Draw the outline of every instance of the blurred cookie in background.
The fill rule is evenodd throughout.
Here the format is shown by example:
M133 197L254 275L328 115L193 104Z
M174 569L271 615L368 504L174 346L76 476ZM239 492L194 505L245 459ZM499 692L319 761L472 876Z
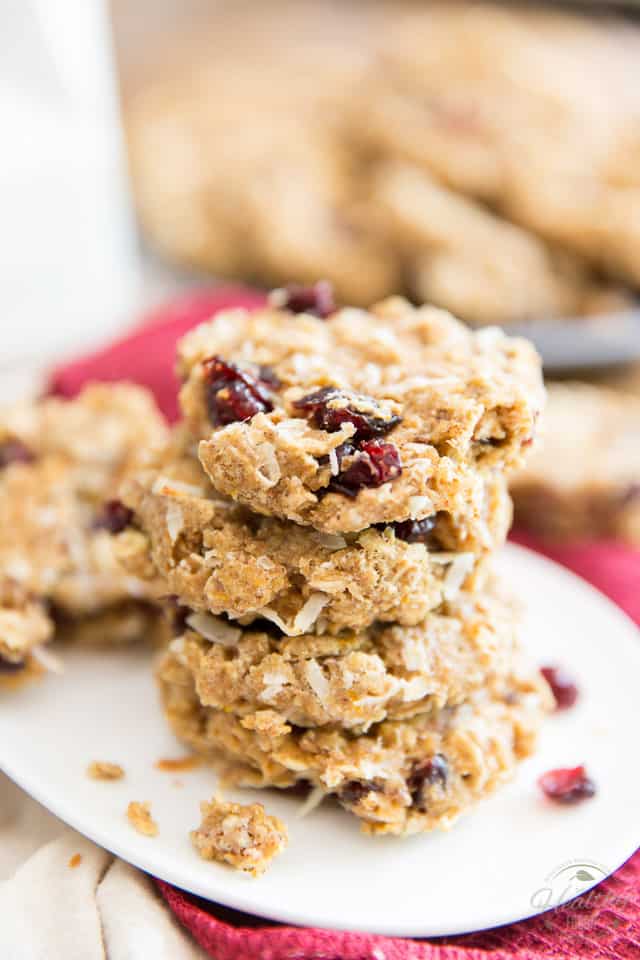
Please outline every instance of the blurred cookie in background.
M172 263L271 285L328 277L342 301L365 305L393 291L448 308L472 324L505 323L539 317L578 316L627 307L640 280L640 87L637 82L640 28L634 21L537 7L463 2L362 2L353 6L329 0L219 3L212 7L190 1L187 15L135 48L131 39L121 57L126 120L135 195L143 230L151 245ZM115 0L116 33L125 5Z
M511 492L514 499L516 526L552 539L575 540L611 538L640 546L640 397L602 386L583 383L549 384L544 436L523 471L512 481Z
M356 91L365 81L371 58L366 8L359 14L330 3L257 3L218 4L197 30L166 38L155 72L151 66L128 85L125 72L125 105L135 196L143 229L152 245L172 262L227 277L240 277L276 285L293 279L311 283L321 276L330 278L346 302L368 304L400 286L397 263L376 231L371 229L364 205L368 195L358 173L358 161L343 131L346 103L354 101Z
M405 279L415 300L443 305L472 324L502 324L546 317L585 315L603 309L626 309L632 300L621 289L595 280L593 273L579 257L546 241L527 230L498 216L476 200L451 190L417 167L390 163L377 170L373 192L390 240L403 258Z
M636 285L640 276L637 254L640 192L640 93L637 78L640 32L635 21L555 11L551 5L452 2L408 5L392 16L379 54L386 67L369 114L359 113L382 152L411 160L460 193L480 199L506 217L611 273Z

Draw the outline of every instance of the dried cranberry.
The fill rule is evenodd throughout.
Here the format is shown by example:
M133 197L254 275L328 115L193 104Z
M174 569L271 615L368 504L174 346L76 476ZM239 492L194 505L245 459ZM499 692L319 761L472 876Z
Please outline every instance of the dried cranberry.
M425 807L425 789L437 785L444 789L447 783L449 772L448 762L443 754L437 753L427 762L416 764L407 779L407 787L411 795L413 805L420 809Z
M353 439L358 441L367 440L387 433L402 421L397 415L379 416L376 412L382 414L383 410L374 398L349 393L331 385L320 389L294 402L293 406L304 413L315 427L331 432L336 432L346 423L352 424L357 429Z
M428 543L437 521L437 513L419 520L408 520L392 524L393 529L397 538L408 543Z
M556 702L556 706L558 710L563 710L572 707L576 702L578 698L578 688L573 680L562 668L555 666L541 667L541 672L551 689Z
M26 661L11 661L0 656L0 673L15 673L24 669L26 665Z
M362 443L358 448L348 442L335 449L340 468L345 458L350 460L349 465L336 476L331 479L328 489L355 498L360 489L368 487L376 487L395 479L403 472L398 449L392 444L372 440Z
M29 463L34 461L35 456L31 450L20 440L10 438L0 442L0 469L8 466L13 463Z
M306 799L314 788L312 784L308 781L303 779L296 782L290 786L282 788L286 795L292 797L296 797L302 799Z
M291 284L285 288L285 300L282 304L283 308L295 313L308 313L324 319L333 313L336 309L332 285L327 281L319 281L310 286Z
M106 502L102 507L94 523L94 529L104 529L113 534L121 533L131 522L133 518L133 511L127 507L119 500L114 499Z
M372 792L380 792L384 789L381 784L375 781L370 781L352 780L343 785L338 793L338 798L341 803L350 806L355 805L361 801L365 796Z
M216 355L204 362L207 407L211 422L216 426L223 426L234 422L248 420L258 413L271 411L273 406L268 393L258 380L250 374L240 370L234 363L228 363Z
M538 783L545 795L556 802L566 804L574 804L594 796L596 792L596 785L588 776L584 766L579 766L575 768L561 768L548 771L538 778Z

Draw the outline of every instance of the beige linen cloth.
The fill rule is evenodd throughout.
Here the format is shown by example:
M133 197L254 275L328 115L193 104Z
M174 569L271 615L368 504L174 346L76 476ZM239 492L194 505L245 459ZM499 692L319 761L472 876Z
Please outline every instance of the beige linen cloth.
M205 955L176 923L172 915L158 895L152 882L141 872L111 855L63 824L14 785L4 774L0 773L0 959L5 960L204 960ZM79 853L81 862L73 868L68 862Z

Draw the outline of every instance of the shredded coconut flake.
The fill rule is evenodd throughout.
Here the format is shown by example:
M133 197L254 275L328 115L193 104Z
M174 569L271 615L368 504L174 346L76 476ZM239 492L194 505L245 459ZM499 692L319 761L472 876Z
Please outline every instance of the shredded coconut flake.
M406 638L403 644L402 655L405 666L408 670L416 672L422 671L426 672L428 665L428 659L424 647L413 639Z
M174 638L169 645L169 650L177 656L180 657L184 652L184 648L185 640L183 635Z
M430 560L434 563L451 566L444 576L443 589L443 594L446 600L454 598L458 593L464 581L475 565L475 554L468 552L463 553L447 552L430 554Z
M306 677L311 687L322 705L326 706L330 688L329 684L321 668L315 659L310 659L306 665Z
M399 394L405 394L415 390L431 386L435 384L439 387L456 386L460 383L460 378L455 376L442 376L434 374L427 376L416 376L407 378L394 385L394 391Z
M292 631L292 626L288 625L275 611L268 607L264 607L256 611L257 615L263 617L278 626L286 635L291 636L295 634Z
M304 432L308 429L308 424L306 420L301 418L289 418L282 421L278 424L278 429L281 434L291 433L292 434L300 434Z
M266 671L263 676L263 680L265 684L276 685L281 686L285 685L288 681L286 674L278 671Z
M261 476L271 485L275 485L281 477L281 470L277 458L275 448L271 443L265 441L256 445L255 450L258 461L258 469Z
M213 643L217 643L223 646L230 647L235 646L238 642L241 636L242 632L239 628L232 627L223 620L205 612L195 612L188 616L186 622L192 629Z
M340 470L337 454L335 448L332 448L329 453L329 459L331 472L332 476L336 476L339 474Z
M347 542L343 535L320 532L316 532L316 541L322 546L330 550L335 551L346 548L347 546Z
M166 515L167 530L172 543L175 543L184 525L184 519L182 511L179 505L172 500L167 506Z
M260 695L260 699L266 702L271 702L281 691L288 682L287 676L283 673L279 673L275 670L264 674L263 679L265 686Z
M411 702L423 699L430 691L427 679L419 676L402 682L403 688L403 702Z
M311 790L298 810L297 815L298 818L303 818L307 816L320 805L326 796L326 792L322 786L316 786Z
M475 558L472 553L463 553L456 556L446 574L444 582L444 589L443 591L445 599L449 600L455 597L458 593L468 575L473 569Z
M269 607L260 608L256 613L274 623L288 636L295 636L305 633L316 621L321 611L328 602L329 597L319 592L311 595L292 621L287 623L280 617L278 613Z
M409 507L411 519L419 519L433 513L433 501L428 497L423 495L421 496L416 495L409 498Z
M392 774L388 766L385 766L384 764L363 758L360 763L360 772L363 778L369 780L375 779L376 777L389 778Z
M394 693L394 688L382 694L363 696L354 701L354 703L358 708L367 709L386 703Z
M163 496L178 497L182 495L186 496L203 497L205 492L202 487L170 479L164 476L159 476L155 481L152 488L152 493Z

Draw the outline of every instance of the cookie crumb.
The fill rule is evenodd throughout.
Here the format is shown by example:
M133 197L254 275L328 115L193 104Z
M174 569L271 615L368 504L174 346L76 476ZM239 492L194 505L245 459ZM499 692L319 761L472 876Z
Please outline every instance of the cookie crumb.
M277 817L268 815L261 803L244 805L215 799L201 804L202 821L199 827L190 834L192 842L199 856L203 859L225 863L256 876L261 875L274 857L284 850L288 842L288 832L284 823Z
M127 808L127 817L130 823L137 832L145 836L154 837L158 835L158 826L151 815L151 806L149 802L143 802L131 801Z
M72 856L68 862L68 867L73 869L78 867L82 861L82 856L78 852Z
M202 758L194 754L182 757L174 758L159 758L155 764L156 769L166 772L181 772L190 770L202 765Z
M92 779L104 781L109 781L122 779L125 774L124 768L118 764L109 762L95 761L87 767L87 775Z

